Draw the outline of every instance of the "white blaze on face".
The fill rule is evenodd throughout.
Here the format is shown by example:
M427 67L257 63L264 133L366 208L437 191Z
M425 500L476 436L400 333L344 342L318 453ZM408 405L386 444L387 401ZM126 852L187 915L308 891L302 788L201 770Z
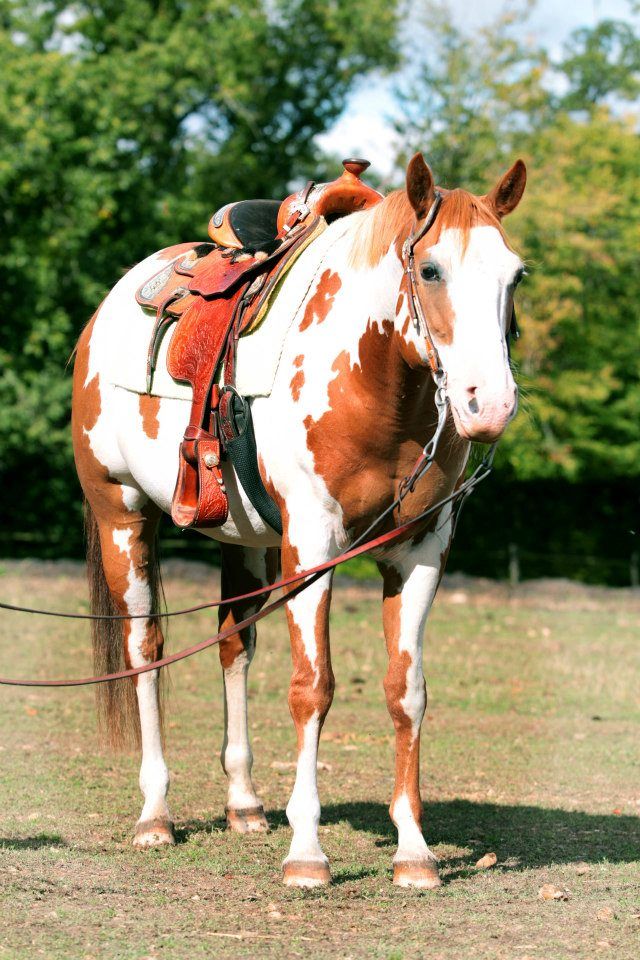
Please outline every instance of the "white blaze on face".
M452 309L453 337L449 344L438 345L441 361L447 376L447 390L458 432L467 439L492 441L498 438L515 413L517 404L517 390L509 365L505 336L510 320L510 297L513 282L522 265L516 254L509 250L497 228L486 225L471 228L467 249L463 249L461 231L456 229L444 229L438 243L429 250L430 258L440 269Z

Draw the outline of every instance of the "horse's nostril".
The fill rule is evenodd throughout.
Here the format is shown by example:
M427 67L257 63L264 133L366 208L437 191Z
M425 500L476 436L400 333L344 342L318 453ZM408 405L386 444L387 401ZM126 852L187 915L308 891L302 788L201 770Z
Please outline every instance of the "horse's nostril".
M479 405L477 400L474 395L468 404L469 409L472 414L477 414L479 411Z

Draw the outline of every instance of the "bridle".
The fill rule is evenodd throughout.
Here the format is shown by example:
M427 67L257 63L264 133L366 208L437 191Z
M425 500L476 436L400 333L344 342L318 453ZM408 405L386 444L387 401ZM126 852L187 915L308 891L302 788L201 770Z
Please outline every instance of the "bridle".
M333 559L248 593L166 613L101 615L67 613L19 606L0 602L0 609L69 619L123 621L136 619L159 620L258 598L280 589L287 590L282 596L243 620L209 638L155 662L109 674L79 679L53 680L23 680L0 677L0 685L40 687L82 686L136 677L141 674L154 671L189 657L229 638L275 611L324 575L350 559L408 538L422 529L429 518L437 516L444 507L451 504L452 533L454 537L462 505L478 484L491 473L497 442L491 445L474 471L454 492L427 508L413 519L371 539L367 539L395 510L399 510L403 501L434 463L439 443L448 418L448 399L446 395L446 377L418 295L414 253L415 247L434 223L443 197L437 190L434 199L424 220L405 241L402 250L402 258L408 285L409 312L417 334L425 339L429 366L435 385L435 401L438 417L434 434L423 449L410 473L400 482L397 497L350 546ZM505 340L510 358L510 341L520 336L514 307Z

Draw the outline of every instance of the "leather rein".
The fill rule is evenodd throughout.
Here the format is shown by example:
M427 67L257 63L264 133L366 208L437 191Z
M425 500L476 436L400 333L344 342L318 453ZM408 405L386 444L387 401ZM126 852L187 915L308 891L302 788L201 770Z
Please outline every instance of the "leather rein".
M298 573L247 593L165 613L98 615L60 612L19 606L0 602L0 609L61 618L87 620L160 620L258 598L280 589L286 590L284 594L255 613L210 637L191 646L154 662L108 674L83 678L52 680L0 678L0 685L35 687L70 687L91 685L134 677L163 668L192 656L227 639L279 609L325 574L351 559L407 538L422 527L426 521L448 504L452 504L453 537L462 505L478 484L490 474L497 443L492 445L474 471L453 493L430 506L413 519L371 539L366 539L396 510L434 463L439 441L447 420L446 375L441 365L417 291L414 257L414 248L435 221L443 196L437 192L423 223L412 233L403 246L403 260L409 288L409 311L417 333L425 339L429 366L436 386L435 401L438 419L434 433L418 458L411 472L401 481L396 498L347 549L334 558ZM508 349L511 336L519 337L514 309L506 338Z

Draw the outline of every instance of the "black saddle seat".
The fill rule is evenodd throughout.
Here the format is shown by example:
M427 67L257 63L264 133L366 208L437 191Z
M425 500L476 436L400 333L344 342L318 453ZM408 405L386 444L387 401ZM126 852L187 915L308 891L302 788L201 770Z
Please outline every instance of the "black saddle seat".
M218 247L245 251L252 255L273 252L289 231L318 217L323 217L327 224L338 218L375 205L382 200L382 195L361 181L360 175L369 165L368 161L361 159L342 160L344 169L340 177L328 183L319 184L309 181L303 189L292 194L281 202L272 200L253 199L227 204L216 212L210 220L208 231L211 238Z
M237 202L228 207L228 222L233 232L240 242L243 250L252 253L259 251L270 251L271 247L275 245L275 238L278 232L277 219L281 202L274 200L251 199Z

